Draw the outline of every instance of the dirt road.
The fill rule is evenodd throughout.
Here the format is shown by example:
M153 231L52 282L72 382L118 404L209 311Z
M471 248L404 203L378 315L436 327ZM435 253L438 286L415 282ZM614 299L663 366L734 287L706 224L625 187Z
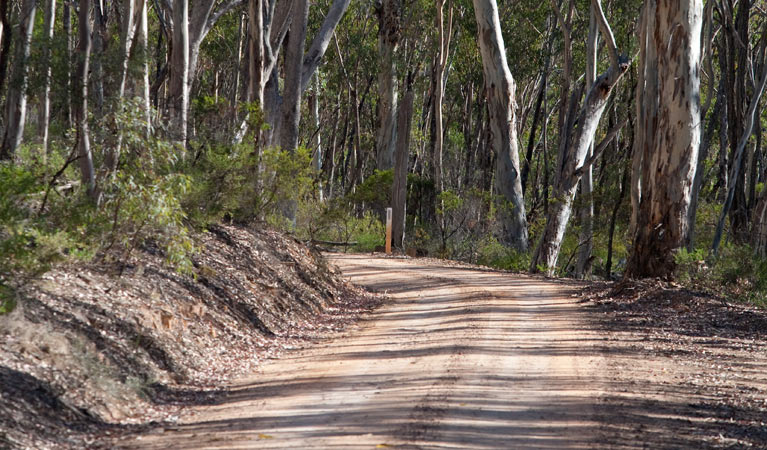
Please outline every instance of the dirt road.
M330 257L354 283L388 294L393 300L374 313L366 323L347 337L289 355L263 367L261 372L232 386L229 395L217 404L204 406L181 420L177 427L143 437L129 445L144 448L586 448L594 448L600 439L597 411L603 383L603 360L595 344L604 339L589 328L583 310L564 286L534 278L415 260L374 258L368 256L346 255Z

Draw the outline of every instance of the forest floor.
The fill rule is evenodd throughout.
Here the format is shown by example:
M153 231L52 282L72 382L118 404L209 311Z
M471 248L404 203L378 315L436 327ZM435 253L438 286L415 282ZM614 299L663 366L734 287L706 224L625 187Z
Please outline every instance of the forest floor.
M167 422L142 433L122 434L110 444L124 448L602 448L767 448L767 313L742 305L735 305L663 282L620 284L586 284L517 275L444 261L361 255L328 255L351 281L390 299L339 337L323 339L305 348L292 351L206 396L190 395L188 406L174 423Z

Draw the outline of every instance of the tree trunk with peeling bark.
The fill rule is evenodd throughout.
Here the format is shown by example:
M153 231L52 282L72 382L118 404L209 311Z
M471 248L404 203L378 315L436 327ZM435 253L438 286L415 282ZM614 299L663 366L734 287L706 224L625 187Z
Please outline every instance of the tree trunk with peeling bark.
M626 272L626 277L672 277L675 268L674 253L682 246L688 225L688 212L700 141L700 107L699 102L702 11L702 0L648 0L644 5L643 40L639 44L646 47L639 71L643 71L644 83L637 86L644 120L637 128L643 134L641 139L642 163L641 194L633 245Z
M553 275L556 265L565 231L572 212L572 204L581 177L608 143L608 137L603 142L592 157L587 158L595 136L598 125L612 91L628 68L628 62L619 56L612 33L602 10L601 3L597 0L592 0L592 6L610 55L610 65L607 71L596 79L586 96L584 104L579 113L578 126L572 141L572 146L566 146L560 155L558 175L553 192L555 199L549 206L546 223L541 239L532 258L530 270L534 272L543 270L549 275ZM613 129L607 135L617 133L617 129Z
M278 143L283 150L294 151L298 144L298 130L300 122L300 112L302 93L302 67L308 20L309 6L308 0L293 0L295 3L284 55L283 70L285 74L280 117L278 128Z
M499 217L502 222L502 230L501 241L519 251L526 251L528 247L528 236L524 201L522 191L519 168L518 142L515 111L515 84L508 66L501 30L496 0L473 0L478 30L479 47L482 58L491 135L491 144L497 156L495 182L497 192L507 204L501 205Z

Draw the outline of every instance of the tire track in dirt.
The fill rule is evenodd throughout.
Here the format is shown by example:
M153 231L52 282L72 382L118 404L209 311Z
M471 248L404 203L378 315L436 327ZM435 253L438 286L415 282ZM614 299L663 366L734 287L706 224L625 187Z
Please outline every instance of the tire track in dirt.
M375 291L387 293L393 299L371 315L357 330L342 338L290 354L263 367L260 372L229 386L219 403L200 407L183 417L177 426L121 444L127 448L491 448L594 448L599 425L594 419L601 392L601 357L593 344L601 339L587 325L582 311L560 285L539 279L426 260L374 258L364 255L338 255L330 257L352 281Z

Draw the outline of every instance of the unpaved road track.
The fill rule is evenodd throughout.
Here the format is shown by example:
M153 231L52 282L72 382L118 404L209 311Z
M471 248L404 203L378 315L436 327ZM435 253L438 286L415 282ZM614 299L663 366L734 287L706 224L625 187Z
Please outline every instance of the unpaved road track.
M426 260L379 258L362 255L339 255L330 257L352 281L375 291L386 292L392 299L348 336L291 354L264 366L260 372L229 387L230 394L218 404L204 406L182 418L178 426L131 441L128 446L144 448L350 448L591 448L604 446L599 420L606 366L598 348L605 338L590 328L587 313L570 294L571 288L541 279L441 264Z

